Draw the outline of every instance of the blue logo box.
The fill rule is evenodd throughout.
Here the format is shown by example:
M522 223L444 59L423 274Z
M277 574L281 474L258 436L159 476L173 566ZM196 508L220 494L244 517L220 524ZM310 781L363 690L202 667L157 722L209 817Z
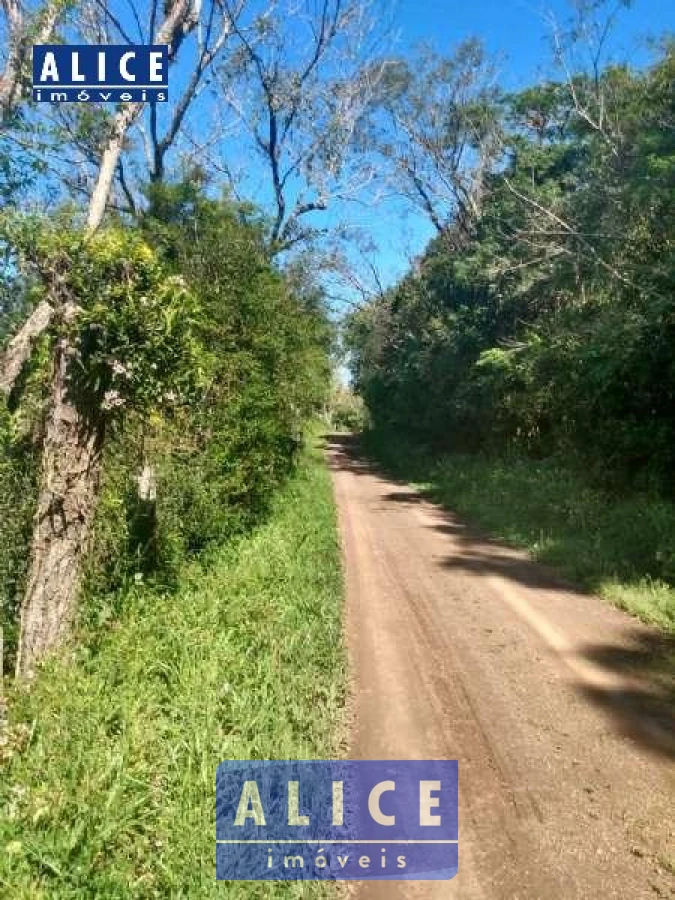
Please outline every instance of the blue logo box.
M64 45L46 44L33 46L33 99L37 102L164 102L168 100L168 45Z
M458 761L229 761L219 765L216 781L216 801L217 879L222 880L445 880L453 878L458 868Z

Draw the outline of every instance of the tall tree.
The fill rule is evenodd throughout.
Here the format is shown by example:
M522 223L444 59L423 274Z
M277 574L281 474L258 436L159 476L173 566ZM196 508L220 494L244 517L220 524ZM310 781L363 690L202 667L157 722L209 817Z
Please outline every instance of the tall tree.
M32 674L36 665L50 649L59 643L67 632L73 617L82 564L87 550L98 495L106 421L101 409L89 408L80 401L72 387L78 352L73 342L72 326L80 313L77 294L68 276L70 262L66 253L42 261L38 255L31 261L46 287L46 296L11 342L0 366L0 381L6 394L11 391L34 342L51 323L60 334L54 345L49 403L42 450L42 470L26 591L21 608L21 629L17 660L17 675L26 677ZM127 133L143 111L143 103L126 103L112 118L100 151L97 178L86 213L86 231L91 236L101 225ZM165 17L154 33L154 42L168 44L170 58L174 59L183 40L196 26L198 15L193 0L174 0L167 8Z
M497 104L499 96L494 67L478 41L472 39L460 44L451 55L443 56L427 48L421 48L413 61L391 59L386 67L376 104L379 114L375 119L373 141L384 161L388 177L393 187L426 216L439 234L444 234L453 223L468 231L480 216L486 178L502 150Z
M672 44L664 45L655 64L639 72L625 65L604 66L597 76L574 72L574 94L567 79L538 84L504 100L502 127L505 154L488 176L481 214L470 237L450 246L443 237L433 240L416 267L396 287L352 317L348 331L355 375L377 425L393 425L426 441L456 448L567 454L608 477L621 478L638 474L668 485L673 463L675 386L673 312L672 191L675 153L672 84L674 58ZM590 100L579 110L580 97L604 97L606 122L612 122L611 134L588 121Z
M244 21L240 16L234 29L238 43L237 64L220 71L223 96L241 131L247 134L267 173L268 194L272 211L270 246L277 252L286 251L313 236L312 214L326 211L333 200L358 198L375 180L375 170L364 154L356 153L358 130L382 75L383 66L370 60L369 44L376 26L366 0L299 0L275 0L262 12Z
M32 43L46 43L52 35L59 19L71 4L66 0L48 0L36 9L29 10L18 0L2 0L0 7L4 15L5 46L4 69L0 78L0 122L5 122L10 119L20 101L27 77L27 67L30 60L30 48Z

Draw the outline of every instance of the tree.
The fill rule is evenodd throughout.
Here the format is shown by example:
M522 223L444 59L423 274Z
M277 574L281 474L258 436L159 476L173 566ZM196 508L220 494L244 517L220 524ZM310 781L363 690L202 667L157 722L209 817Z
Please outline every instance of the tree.
M451 56L442 56L428 49L421 49L413 61L394 59L388 62L375 106L379 112L379 128L372 134L373 141L386 165L389 179L394 187L427 217L440 235L453 223L468 234L480 215L486 177L502 151L497 108L499 93L495 83L495 70L478 41L468 40L458 46Z
M144 102L126 103L113 119L105 145L100 157L97 180L89 204L87 218L87 228L89 232L95 231L100 225L104 216L107 202L119 162L125 138L130 128L144 110L145 106ZM169 60L174 60L185 36L195 29L199 20L196 6L192 0L175 0L168 8L166 17L152 42L169 45Z
M323 0L319 3L276 0L247 23L239 17L234 29L238 43L235 65L220 70L223 97L239 125L250 135L253 150L260 156L267 171L272 213L269 243L276 253L286 251L314 236L311 214L327 210L331 201L356 198L374 182L374 170L363 154L355 154L357 135L384 68L369 61L366 44L374 25L363 0Z
M20 96L25 84L31 43L47 43L52 35L59 19L69 6L68 0L49 0L35 10L27 12L25 6L17 0L3 0L0 4L5 20L5 32L6 50L4 62L4 69L0 78L0 123L6 123L11 119L20 100Z
M145 149L151 183L159 183L165 178L167 154L173 146L184 125L186 117L204 85L209 72L233 35L240 17L246 6L246 0L239 0L227 7L214 0L209 0L200 7L200 21L196 30L196 46L190 73L177 101L170 112L164 133L160 134L158 110L156 104L151 105L149 113L149 128L145 133ZM157 0L154 1L151 18L156 17Z
M104 288L97 269L103 239L116 240L107 223L142 221L147 207L133 174L144 169L156 189L167 180L167 158L186 133L190 111L207 109L200 99L218 60L220 80L247 85L247 96L261 101L262 117L252 106L250 119L259 151L266 154L277 210L270 243L276 253L310 237L311 229L302 225L305 217L326 205L328 198L370 179L363 167L347 172L356 126L378 72L359 65L360 45L369 28L361 3L326 0L315 14L309 10L290 29L284 18L291 9L274 2L255 11L245 2L172 0L162 8L158 0L151 0L144 14L132 3L130 10L119 15L112 4L91 0L79 18L65 20L58 38L167 43L170 59L192 57L192 64L173 69L180 85L176 100L162 108L135 103L121 104L111 115L101 107L39 108L22 117L13 139L22 152L44 164L57 201L76 200L62 220L63 246L47 222L4 214L2 236L25 283L31 283L29 315L7 344L0 360L0 390L15 405L33 360L48 355L50 371L46 416L41 432L41 474L27 585L22 605L17 674L30 677L40 659L66 637L75 609L82 564L86 555L99 494L103 453L109 433L110 403L118 399L99 390L111 373L101 369L97 388L75 389L96 359L82 352L83 332L92 303L89 284ZM104 272L127 283L129 304L145 282L142 249L139 258L105 263ZM321 363L304 344L297 350L309 369ZM298 22L311 33L311 47L296 42ZM144 136L145 161L132 137L139 125ZM288 402L299 409L300 394L311 392L309 383ZM63 147L74 147L75 167ZM305 179L307 195L297 193ZM151 195L150 213L158 195Z
M50 252L44 259L28 254L27 258L44 287L44 298L12 341L0 365L0 381L6 394L10 392L40 332L53 325L58 335L53 345L53 365L42 453L41 478L26 591L21 610L21 629L16 674L29 677L42 657L63 639L72 620L82 563L87 550L98 494L107 418L86 392L78 397L72 386L78 358L76 323L82 312L79 294L86 284L71 277L74 261L73 249ZM101 225L127 132L143 111L143 103L125 103L113 117L102 145L97 178L87 210L86 233L90 239ZM169 44L169 57L173 59L186 35L196 27L197 15L192 0L175 0L167 8L165 19L155 33L154 42Z
M667 488L673 464L675 384L673 318L672 192L674 145L672 90L673 50L667 43L654 64L641 72L624 65L603 66L596 85L586 84L586 74L574 73L576 99L567 80L540 83L503 100L502 111L503 157L486 177L481 213L467 239L454 240L455 221L429 245L417 266L399 284L350 319L348 333L355 377L378 427L395 427L442 448L538 454L562 453L597 473L604 480L651 479ZM612 140L578 106L579 96L604 96Z

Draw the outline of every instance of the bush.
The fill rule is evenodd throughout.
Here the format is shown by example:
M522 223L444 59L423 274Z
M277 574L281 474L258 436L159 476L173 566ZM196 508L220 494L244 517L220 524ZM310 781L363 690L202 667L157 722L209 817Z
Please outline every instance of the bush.
M17 425L4 404L0 401L0 626L3 630L5 647L10 652L5 660L5 669L11 669L13 650L17 634L17 615L25 581L32 523L37 487L37 475L38 467L35 451L29 436L16 433Z
M293 469L307 417L324 402L329 378L328 354L331 332L320 299L297 283L294 291L266 254L260 226L234 204L207 199L194 185L180 185L153 191L151 208L140 230L113 228L102 231L84 245L75 229L48 227L27 219L11 225L16 242L27 254L40 252L42 266L60 266L68 259L67 282L82 309L69 328L77 355L72 385L95 415L106 419L102 483L91 548L84 575L82 615L90 624L103 624L120 613L119 606L131 583L147 581L172 589L184 559L247 530L266 513L275 490ZM31 362L18 411L0 421L0 522L0 595L10 646L16 638L16 612L26 565L31 513L36 495L36 461L31 438L43 428L50 336ZM156 483L156 498L139 496L138 477L144 468ZM21 422L23 438L12 434Z
M333 391L328 409L328 418L330 427L339 431L361 432L366 424L366 411L363 399L344 386L337 386Z

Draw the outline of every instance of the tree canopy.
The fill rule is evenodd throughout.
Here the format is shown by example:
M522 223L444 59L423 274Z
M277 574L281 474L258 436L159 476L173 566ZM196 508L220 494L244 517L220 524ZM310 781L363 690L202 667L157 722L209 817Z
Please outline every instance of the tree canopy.
M648 472L669 483L675 461L675 411L673 208L675 145L672 85L675 62L672 44L667 44L655 64L641 72L624 65L607 66L596 78L578 74L568 81L543 83L498 100L502 153L486 177L482 205L468 233L457 216L449 216L411 274L382 297L354 313L346 326L355 382L363 393L376 424L403 429L439 446L491 451L514 449L534 454L567 453L595 467L598 472L628 475Z

